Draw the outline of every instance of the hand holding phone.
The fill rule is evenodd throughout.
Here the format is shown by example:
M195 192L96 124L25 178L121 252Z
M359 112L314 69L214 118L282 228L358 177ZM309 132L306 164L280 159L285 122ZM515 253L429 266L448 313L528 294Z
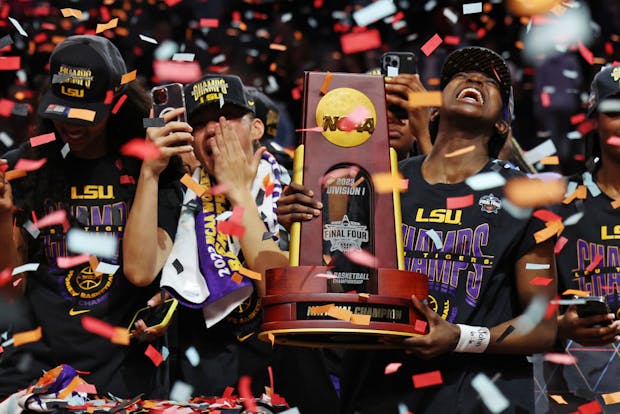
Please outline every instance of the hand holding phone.
M178 305L178 301L172 298L166 300L162 303L153 307L149 306L143 308L137 311L132 320L128 328L130 332L135 329L135 325L137 321L142 320L146 326L146 329L151 329L156 330L166 328L170 322L175 311Z
M585 300L585 304L579 304L576 306L577 310L577 313L580 318L584 318L596 315L605 315L611 313L611 311L608 305L605 300L605 296L589 296L587 297L581 297L576 299L581 299ZM600 322L600 325L603 326L611 324L611 321L607 320Z
M417 66L415 53L409 52L386 52L381 57L380 61L382 74L385 76L396 76L400 74L417 74ZM390 105L387 109L399 119L406 119L409 117L406 109L397 105ZM402 98L407 99L407 96Z

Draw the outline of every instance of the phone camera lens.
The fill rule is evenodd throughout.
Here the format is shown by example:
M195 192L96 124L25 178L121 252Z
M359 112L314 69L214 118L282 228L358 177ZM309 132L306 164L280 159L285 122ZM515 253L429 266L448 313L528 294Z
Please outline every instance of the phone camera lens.
M153 92L153 99L155 104L161 105L166 103L167 101L167 90L162 88L163 89L158 89Z

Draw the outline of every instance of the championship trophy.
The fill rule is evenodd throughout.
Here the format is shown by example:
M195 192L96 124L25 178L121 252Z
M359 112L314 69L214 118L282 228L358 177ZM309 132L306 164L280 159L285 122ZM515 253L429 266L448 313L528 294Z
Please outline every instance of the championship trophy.
M398 186L391 186L389 191L378 191L375 178L381 176L391 182L398 181L396 152L389 147L384 81L382 76L341 73L306 72L305 77L302 144L295 151L293 181L312 189L316 198L319 194L324 207L320 217L291 226L290 263L289 267L270 269L266 274L266 295L263 299L263 325L259 337L264 340L287 345L315 347L340 347L352 349L386 348L382 337L410 337L428 333L428 327L422 315L413 308L411 294L426 300L428 293L428 280L426 275L404 270L400 198ZM361 254L363 250L377 262L376 266L365 261L353 260L351 252Z

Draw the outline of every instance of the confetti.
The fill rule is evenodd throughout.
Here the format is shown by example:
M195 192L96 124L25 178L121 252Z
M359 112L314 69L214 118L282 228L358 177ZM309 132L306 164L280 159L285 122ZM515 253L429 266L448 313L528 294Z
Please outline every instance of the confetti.
M550 268L550 264L544 264L530 263L526 263L525 269L528 270L545 270Z
M137 76L137 70L133 70L133 71L127 73L123 75L122 75L120 84L123 85L131 82L135 80Z
M67 214L66 210L63 209L61 210L54 211L39 219L35 225L36 228L40 229L46 227L57 225L64 225L62 226L68 225Z
M196 61L191 62L164 60L153 60L153 70L156 77L162 82L170 82L189 83L198 80L202 75L202 70L199 63Z
M425 55L428 56L433 53L436 48L443 42L441 38L438 34L435 34L420 48Z
M35 342L39 341L42 337L42 329L40 326L33 330L20 332L13 335L13 345L16 347L29 343Z
M11 23L16 29L19 33L21 35L25 37L28 37L28 35L23 28L19 22L15 19L11 17L8 17L8 18Z
M347 258L354 263L367 267L372 268L377 268L379 264L378 259L370 253L362 249L347 249L344 253Z
M392 0L378 0L363 8L352 13L352 16L357 26L367 26L384 18L395 14L397 10L396 6Z
M21 60L20 56L3 56L1 57L0 58L0 70L19 70L21 67Z
M61 11L63 17L74 17L81 20L83 17L82 11L78 10L79 9L67 8L63 8L59 11Z
M24 272L32 272L37 271L40 265L39 263L28 263L23 265L15 267L12 272L13 277L14 276Z
M144 160L150 160L159 158L161 156L161 152L158 146L151 141L145 139L139 138L134 138L123 145L120 149L120 153L124 155L130 156Z
M564 199L564 195L566 191L566 184L563 179L551 180L545 181L537 178L517 177L508 180L504 188L507 199L514 205L521 208L528 207L533 207L544 206L558 203Z
M139 38L144 41L150 43L154 44L158 44L157 40L153 38L140 34L139 33Z
M530 150L524 153L524 158L525 162L529 164L534 164L544 158L555 154L557 150L552 140L548 138L547 140Z
M191 346L185 351L185 355L188 360L193 367L197 367L199 365L200 361L200 356L198 352L195 347Z
M509 335L515 330L515 327L511 325L510 324L498 338L497 337L496 343L500 343Z
M409 105L412 107L442 107L442 92L438 91L427 91L425 92L413 92L409 94L408 99Z
M620 403L620 391L617 392L609 393L601 395L606 405L608 405Z
M526 334L532 330L545 316L548 306L549 300L543 295L535 295L532 299L522 314L517 319L515 325L515 329L519 331L520 334Z
M474 194L467 194L469 195L454 197L446 197L446 208L452 210L464 208L468 207L473 205L474 201Z
M203 196L206 191L207 190L203 187L188 174L185 174L180 180L181 183L185 185L188 189L192 191L199 197Z
M103 262L99 262L95 267L95 272L101 273L104 274L111 275L115 274L120 267L119 265L115 265Z
M243 404L247 411L253 413L258 412L257 406L251 390L251 378L248 376L243 376L239 379L238 386L239 394L242 399Z
M355 33L349 33L341 36L340 40L342 52L347 55L381 47L381 41L380 32L376 29Z
M327 315L340 320L346 321L350 321L353 314L352 312L346 309L336 306L331 306L327 312Z
M325 314L333 307L336 305L332 303L333 304L329 304L318 306L310 306L309 309L310 315L317 316Z
M191 53L175 53L172 58L171 60L176 61L192 62L195 58L195 54Z
M113 29L117 27L119 18L115 18L104 24L97 24L95 33L97 34L109 29Z
M579 414L598 414L603 413L602 407L598 401L595 400L578 406L578 410Z
M582 218L585 214L583 212L579 212L574 214L573 214L565 219L563 222L563 225L568 226L574 225L578 223Z
M481 13L482 11L482 5L481 1L476 3L467 3L463 4L463 13L464 15L469 14Z
M254 280L262 280L262 274L258 272L256 272L242 266L238 270L238 272L244 276Z
M564 247L568 241L568 240L566 237L562 236L556 241L554 248L554 254L557 255L559 254Z
M173 385L170 394L170 398L172 401L185 402L189 401L191 399L193 390L193 386L184 382L177 380Z
M493 413L499 413L509 407L510 403L491 380L486 375L479 373L472 379L471 384L473 388L477 391L486 407Z
M620 137L618 136L612 136L608 138L606 142L609 145L616 146L620 146Z
M71 268L78 265L88 262L90 258L90 254L80 254L82 255L72 256L67 257L65 256L57 256L56 261L58 267L64 269Z
M53 132L51 133L45 134L33 137L30 138L30 143L32 147L34 147L48 143L56 140L55 134Z
M83 316L81 320L82 327L87 331L99 336L110 339L114 337L115 333L115 327L99 319L89 316Z
M85 120L93 123L96 115L96 112L91 110L78 108L71 108L68 112L67 116L68 118Z
M530 280L530 284L540 286L548 286L553 280L552 278L548 278L538 276Z
M475 145L471 145L466 147L465 147L454 151L450 153L444 154L445 158L449 158L456 157L462 155L463 155L472 151L475 149Z
M443 243L441 238L434 229L429 229L431 230L426 231L426 233L431 239L434 243L437 250L441 250L443 247Z
M391 172L382 172L380 173L376 173L371 176L375 189L378 194L392 193L395 189L401 191L406 191L408 187L404 185L404 181L400 172L393 173Z
M219 20L215 18L200 18L199 22L199 26L201 27L214 28L218 28L219 26Z
M9 181L23 177L27 175L26 171L20 170L10 170L12 171L7 171L4 176L7 181ZM36 235L32 237L36 238Z
M352 314L350 318L351 323L354 324L359 325L363 325L367 326L370 325L371 319L371 315L359 314Z
M452 24L456 24L458 21L458 17L452 10L448 8L444 8L443 10L443 14Z
M327 72L323 81L322 85L320 89L321 94L326 95L329 90L329 86L333 77L333 73ZM321 128L320 130L322 131L322 127L318 127L316 128Z
M123 94L117 101L111 111L112 114L117 114L120 109L126 100L127 99L127 95L125 94Z
M414 388L420 388L432 386L439 385L443 383L443 378L442 380L441 372L437 370L438 371L433 371L426 373L413 375L412 378Z
M577 360L574 356L568 354L558 353L545 353L544 356L544 360L557 364L564 365L571 365L576 364Z
M593 272L599 265L603 259L603 255L599 254L596 254L594 258L593 258L591 262L586 268L587 271L589 272Z
M397 363L390 363L386 366L384 370L384 374L387 375L391 374L397 371L402 365L402 363L395 362Z
M503 186L506 182L505 178L497 172L492 171L492 172L479 173L466 179L465 182L469 187L476 191L480 191Z
M414 331L420 333L424 334L426 331L428 324L427 322L420 319L417 319L415 322L414 327Z
M547 222L545 228L534 233L534 238L537 244L541 243L561 233L564 228L563 224L559 221L554 221L552 222Z
M88 232L74 228L71 228L67 234L67 245L69 250L74 253L87 253L96 256L106 258L113 258L116 256L118 247L118 240L113 234L105 233Z
M43 158L36 160L22 158L19 159L14 168L14 170L19 170L28 172L35 171L39 169L47 162L47 158Z

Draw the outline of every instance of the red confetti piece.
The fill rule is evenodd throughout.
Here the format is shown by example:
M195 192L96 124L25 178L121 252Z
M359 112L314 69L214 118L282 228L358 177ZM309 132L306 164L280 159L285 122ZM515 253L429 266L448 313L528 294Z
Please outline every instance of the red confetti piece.
M299 132L322 132L323 130L324 129L320 126L315 127L303 129L297 129L294 131Z
M616 146L620 146L620 137L618 136L612 136L608 138L609 139L605 142L609 145Z
M0 116L5 117L10 117L12 113L15 104L16 103L12 101L7 99L0 99Z
M257 406L252 393L251 388L251 378L248 376L242 376L239 380L238 386L239 394L242 399L243 404L248 412L252 412L253 413L258 411Z
M85 383L81 383L73 390L76 392L83 392L89 394L97 394L97 392L96 387L92 384Z
M107 92L106 90L106 96L104 100L104 104L108 105L112 103L114 98L114 93L112 90L108 90Z
M219 20L214 18L201 18L199 21L199 26L201 27L214 28L218 28L219 26Z
M428 322L419 319L415 321L414 327L414 331L420 333L425 333L428 324L426 323Z
M597 254L591 262L587 267L586 269L588 272L592 272L601 262L603 258L604 257L600 254Z
M26 159L22 158L15 164L14 170L19 170L28 172L35 171L39 169L46 163L47 159L43 158L36 160Z
M603 412L602 408L599 402L595 400L590 402L583 404L578 407L578 410L579 414L599 414Z
M32 147L34 147L55 141L56 138L54 132L50 133L33 137L30 138L30 143Z
M544 319L548 319L553 316L554 316L560 305L559 304L560 297L556 295L554 299L548 303L548 304L544 317Z
M62 256L57 256L57 266L60 268L66 269L88 262L90 258L90 254L80 254L82 255L68 257Z
M154 60L153 63L153 70L155 75L159 80L161 82L169 82L190 83L199 79L202 75L202 69L197 61L188 62L184 61Z
M559 254L564 247L568 241L568 240L566 237L562 236L556 241L554 248L554 254Z
M120 109L126 100L127 99L127 95L125 94L123 94L116 103L111 111L114 114L116 114Z
M351 261L357 264L371 268L378 268L379 262L377 258L368 252L362 249L347 249L344 253L347 258Z
M50 226L57 225L64 225L67 221L67 215L66 210L57 210L50 213L38 220L38 221L34 226L39 229Z
M570 121L572 125L575 125L585 121L586 119L586 114L582 113L578 113L570 117Z
M459 44L460 42L460 38L457 36L449 36L449 35L444 37L444 42L448 45L454 46Z
M134 184L136 183L134 177L133 177L129 175L122 175L119 180L121 185L122 183L123 185L128 184Z
M0 70L19 70L21 66L20 56L3 56L5 57L0 57Z
M577 127L577 131L578 131L583 135L585 135L592 131L595 127L594 119L590 119L582 123Z
M122 146L120 150L120 154L126 155L145 160L155 159L159 157L161 153L160 149L152 142L145 139L138 138L134 138Z
M161 353L154 347L150 344L149 344L144 353L153 363L157 368L161 363L162 363L164 359Z
M420 388L442 384L443 380L441 374L441 372L437 370L438 371L432 371L427 373L414 375L412 377L414 388Z
M382 42L381 41L380 32L376 29L370 30L358 33L351 33L341 36L340 40L341 44L341 48L344 54L351 54L381 47Z
M12 276L13 268L9 267L10 268L6 268L1 271L0 272L0 287L1 287L7 284L12 280Z
M548 286L553 280L552 278L540 277L539 276L530 280L530 284L540 286Z
M465 208L473 205L474 201L474 194L468 194L468 195L456 197L446 197L446 209L456 209Z
M387 375L391 374L397 371L402 365L402 363L390 363L385 367L384 372L384 374Z
M533 216L534 216L545 222L562 221L562 218L558 215L554 213L551 211L544 209L540 209L535 211L534 210Z
M233 397L234 387L227 386L224 391L221 398L228 399Z
M545 92L541 92L540 97L542 106L545 107L549 107L551 104L551 99L549 93Z
M115 327L99 319L89 316L83 316L81 320L82 327L87 331L99 336L111 339L115 334Z
M439 35L437 34L436 34L430 38L421 48L422 52L427 56L428 56L434 52L434 51L443 41Z

